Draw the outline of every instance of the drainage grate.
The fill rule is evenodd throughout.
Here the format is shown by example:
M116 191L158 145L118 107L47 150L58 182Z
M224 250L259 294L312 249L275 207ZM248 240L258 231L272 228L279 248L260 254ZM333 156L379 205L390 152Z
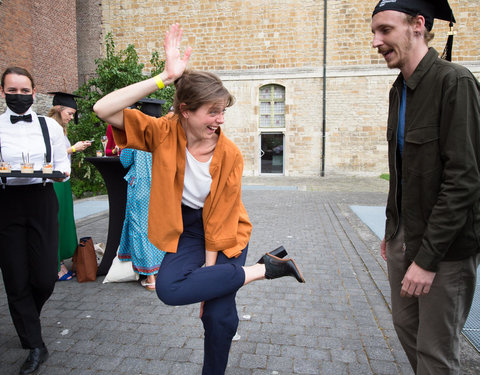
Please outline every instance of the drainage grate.
M463 334L472 344L480 353L480 266L477 270L477 280L475 293L470 312L466 322L463 330Z

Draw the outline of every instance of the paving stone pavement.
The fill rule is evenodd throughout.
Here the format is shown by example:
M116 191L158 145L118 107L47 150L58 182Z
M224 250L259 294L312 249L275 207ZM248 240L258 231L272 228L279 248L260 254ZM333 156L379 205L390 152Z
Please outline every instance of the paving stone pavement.
M386 276L386 266L379 254L379 239L350 209L350 205L384 205L388 183L376 177L332 176L318 178L244 177L243 200L254 226L247 262L252 265L263 253L283 244L301 268L307 284L298 284L294 278L259 281L240 289L237 296L240 341L233 341L226 375L313 374L318 375L361 374L413 374L397 339L391 321L389 289ZM102 284L104 277L100 277L94 282L79 284L76 280L58 283L42 314L43 334L51 355L37 374L59 375L66 374L171 375L200 374L203 355L203 328L198 318L199 305L175 307L166 306L152 293L141 287L138 282ZM4 375L16 374L27 353L21 348L10 318L4 288L0 284L0 373ZM108 211L76 221L79 236L92 236L95 242L105 242L108 228ZM480 374L480 354L462 337L462 358L465 374Z

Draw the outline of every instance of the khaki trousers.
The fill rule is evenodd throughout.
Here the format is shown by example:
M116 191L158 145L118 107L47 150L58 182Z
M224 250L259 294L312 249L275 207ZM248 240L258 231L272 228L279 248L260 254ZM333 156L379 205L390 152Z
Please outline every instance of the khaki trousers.
M387 261L389 280L391 288L392 316L395 329L412 367L416 375L447 375L460 374L460 365L459 361L460 349L459 341L461 332L469 313L475 289L477 267L480 259L480 255L470 257L460 261L445 261L440 264L429 293L416 298L400 297L401 283L410 263L406 258L403 250L404 236L403 224L401 225L395 238L387 243Z

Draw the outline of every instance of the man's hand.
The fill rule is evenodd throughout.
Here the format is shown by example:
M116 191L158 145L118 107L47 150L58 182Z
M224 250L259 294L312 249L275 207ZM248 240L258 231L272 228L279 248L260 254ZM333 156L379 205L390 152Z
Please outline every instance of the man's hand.
M381 254L382 258L386 261L387 260L386 249L386 242L384 237L381 243Z
M436 274L437 273L425 270L417 265L414 261L408 269L402 281L402 286L400 294L403 297L410 297L414 296L417 297L428 294Z

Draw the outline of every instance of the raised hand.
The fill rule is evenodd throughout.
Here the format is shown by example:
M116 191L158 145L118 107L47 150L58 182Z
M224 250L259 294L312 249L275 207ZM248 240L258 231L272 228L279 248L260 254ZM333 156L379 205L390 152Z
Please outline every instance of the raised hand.
M171 26L169 31L166 32L164 43L165 56L166 56L164 73L168 76L164 78L164 84L167 85L171 83L182 75L185 70L192 52L192 48L187 47L182 59L180 55L180 45L183 33L183 30L177 22Z
M115 127L120 129L124 129L123 110L135 103L142 98L159 89L157 78L163 82L164 86L168 86L181 76L185 70L192 52L192 50L189 46L181 58L179 49L183 32L178 23L172 25L166 34L164 42L165 56L165 67L164 71L154 78L150 78L143 81L137 82L126 87L117 90L106 95L95 104L93 109L100 118Z

